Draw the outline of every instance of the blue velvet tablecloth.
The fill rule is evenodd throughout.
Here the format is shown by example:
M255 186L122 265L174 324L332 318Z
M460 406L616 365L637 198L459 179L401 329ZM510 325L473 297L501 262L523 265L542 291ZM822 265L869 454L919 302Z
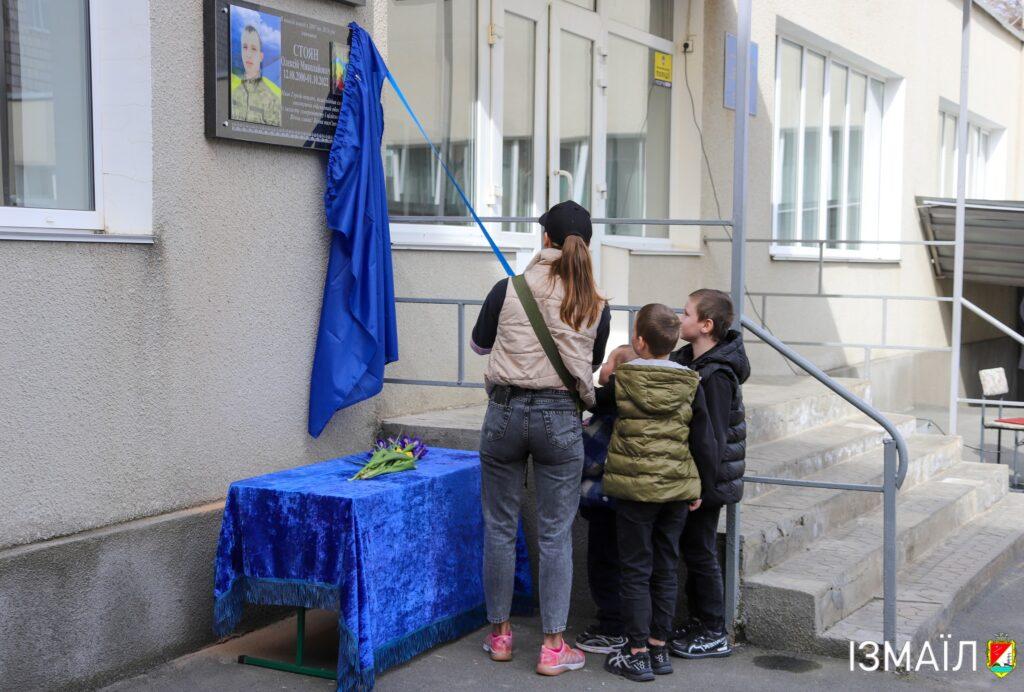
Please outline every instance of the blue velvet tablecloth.
M480 499L480 462L476 452L432 448L416 469L362 481L347 481L370 456L360 454L235 482L230 487L225 505L215 565L215 632L224 636L238 624L244 602L339 610L338 689L371 689L376 674L433 646L473 631L486 623L482 582L483 526ZM516 610L530 609L532 587L524 537L521 529L517 545Z

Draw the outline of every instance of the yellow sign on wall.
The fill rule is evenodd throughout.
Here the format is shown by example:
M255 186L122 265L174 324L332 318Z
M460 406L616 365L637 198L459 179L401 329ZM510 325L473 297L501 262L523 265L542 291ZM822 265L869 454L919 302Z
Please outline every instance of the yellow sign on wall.
M654 83L665 87L671 87L672 83L672 55L668 53L664 53L656 51L653 54L654 65L653 63Z

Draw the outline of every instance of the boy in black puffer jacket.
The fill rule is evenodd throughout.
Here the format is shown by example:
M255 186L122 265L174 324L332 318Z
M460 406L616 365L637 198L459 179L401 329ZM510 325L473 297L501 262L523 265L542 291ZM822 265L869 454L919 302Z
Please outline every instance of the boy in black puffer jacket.
M733 305L728 293L711 289L699 289L690 295L681 320L681 337L689 344L670 355L672 360L699 372L720 457L715 484L705 484L700 509L690 513L681 538L681 555L687 569L686 591L691 620L675 630L669 646L671 654L685 658L724 657L732 652L724 620L724 589L721 569L717 553L717 529L722 505L740 502L743 490L746 426L741 386L750 375L750 365L745 352L740 332L729 328L734 318Z

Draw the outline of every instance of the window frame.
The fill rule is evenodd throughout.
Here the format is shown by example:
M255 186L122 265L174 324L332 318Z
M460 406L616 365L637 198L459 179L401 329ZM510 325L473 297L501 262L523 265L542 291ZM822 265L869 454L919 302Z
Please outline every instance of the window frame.
M1005 176L993 177L994 170L1000 166L1000 145L1004 138L1005 128L990 120L968 111L968 151L970 155L970 139L972 133L977 133L978 143L976 157L983 159L982 179L979 186L972 190L971 185L979 183L976 178L978 161L973 161L968 157L967 181L968 185L966 197L970 199L998 199L1002 194L999 183ZM940 99L939 110L940 121L939 136L938 190L939 196L956 197L957 135L956 123L959 117L959 106L948 99ZM953 137L953 169L949 172L945 170L946 139L944 130L947 118L954 122ZM947 173L952 174L954 181L952 190L947 194L946 179Z
M88 29L94 200L94 211L13 207L0 207L0 240L153 244L152 129L152 71L149 0L135 0L127 4L114 0L88 0ZM124 128L105 130L104 123L129 123ZM130 36L127 40L103 41L102 36Z
M8 233L21 229L28 230L45 229L50 232L71 231L99 231L104 229L103 198L102 131L98 94L101 87L97 66L100 60L98 41L96 39L97 14L100 10L98 2L88 2L86 40L89 47L91 138L94 210L49 209L45 208L0 206L0 229Z
M488 103L494 114L493 82L492 73L495 68L494 51L502 44L499 39L493 48L488 41L491 18L491 4L482 0L476 0L476 94L472 107L474 113L472 126L475 142L473 158L473 191L469 198L480 216L500 216L501 200L494 193L501 180L500 159L501 138L488 112ZM426 222L422 223L392 223L390 229L392 245L398 249L438 249L461 250L489 249L488 243L475 225L459 225ZM539 230L531 233L502 232L499 224L484 222L485 226L499 248L515 251L532 248L540 243ZM503 3L495 2L494 13L503 12ZM493 168L495 159L497 163L496 179ZM497 157L493 152L495 145L499 148ZM464 216L470 216L467 209Z
M611 36L640 45L649 50L653 49L673 56L673 90L683 88L677 81L678 73L675 66L683 64L682 56L677 54L675 42L678 8L674 8L671 29L673 38L666 39L628 24L610 18L609 4L603 0L598 1L598 13L607 29L603 44L606 61L611 57ZM658 226L668 229L669 236L662 238L647 236L649 226L641 225L641 236L612 234L609 226L603 229L602 243L609 246L626 247L638 252L664 252L679 253L679 248L673 243L671 226ZM675 118L676 108L676 95L674 90L668 97L669 114L668 148L670 152L668 169L665 174L668 178L668 196L669 218L671 218L674 169L672 163L677 137ZM607 140L608 136L607 115L606 111L604 115L605 159L605 169L600 172L605 178L604 183L607 187ZM607 98L604 106L607 110ZM607 75L604 82L607 86ZM607 204L607 191L605 197Z
M865 77L864 135L861 162L861 195L860 240L898 240L901 227L899 197L902 181L902 115L904 106L903 79L892 72L780 18L776 33L775 50L771 198L771 234L770 254L773 259L848 261L899 261L901 254L899 245L883 245L862 242L846 247L830 247L817 241L827 240L828 204L828 182L831 178L831 142L826 136L830 133L831 101L831 70L837 67L846 70L843 129L843 157L841 193L841 235L836 244L843 246L848 216L847 197L849 193L850 92L853 74ZM797 149L797 170L794 238L780 243L777 210L781 197L781 153L779 149L782 69L780 54L784 41L800 50L799 122L796 139ZM803 217L804 150L808 52L824 58L822 94L822 136L818 174L820 202L817 229L809 245L795 245L801 240ZM882 101L877 133L869 133L867 123L872 116L871 97L872 81L881 84ZM866 164L876 155L879 169L873 181ZM870 199L866 193L869 181L878 186ZM863 209L871 210L871 223ZM869 147L877 148L878 154L873 154Z
M473 126L477 143L474 156L474 191L471 199L480 216L500 216L502 212L503 133L501 126L504 92L504 40L501 35L506 11L534 21L537 28L535 45L534 148L536 162L546 162L548 155L548 46L550 30L549 0L477 0L477 85ZM459 250L488 249L488 244L475 225L455 225L439 223L392 223L391 228L392 245L398 249L436 249ZM572 11L585 12L599 18L603 27L601 39L595 46L601 61L606 60L610 34L664 52L675 53L674 42L609 18L607 2L598 0L595 12L561 0L550 0L565 5ZM483 222L498 247L522 254L538 250L542 241L539 226L528 232L501 231L500 224ZM670 238L657 238L607 235L610 245L626 237L636 249L678 251ZM547 164L537 167L544 175L535 180L535 213L542 213L548 185ZM675 101L674 97L670 101L670 147L676 142ZM492 21L498 34L493 45L488 42ZM668 170L670 191L672 187L673 165ZM605 235L595 230L595 239L601 242ZM678 11L671 25L674 33L677 25ZM606 170L597 173L604 178ZM604 78L596 72L594 78Z

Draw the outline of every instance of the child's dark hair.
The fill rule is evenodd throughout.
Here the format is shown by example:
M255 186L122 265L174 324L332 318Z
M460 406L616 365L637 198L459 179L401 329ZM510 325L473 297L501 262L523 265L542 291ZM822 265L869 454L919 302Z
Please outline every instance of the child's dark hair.
M734 309L730 295L720 290L703 288L690 293L690 297L696 299L697 317L701 321L709 319L713 321L712 338L717 342L723 340L726 336L734 319Z
M680 322L679 318L673 310L664 304L652 303L641 308L635 322L635 334L643 338L654 355L662 355L670 353L678 343Z

